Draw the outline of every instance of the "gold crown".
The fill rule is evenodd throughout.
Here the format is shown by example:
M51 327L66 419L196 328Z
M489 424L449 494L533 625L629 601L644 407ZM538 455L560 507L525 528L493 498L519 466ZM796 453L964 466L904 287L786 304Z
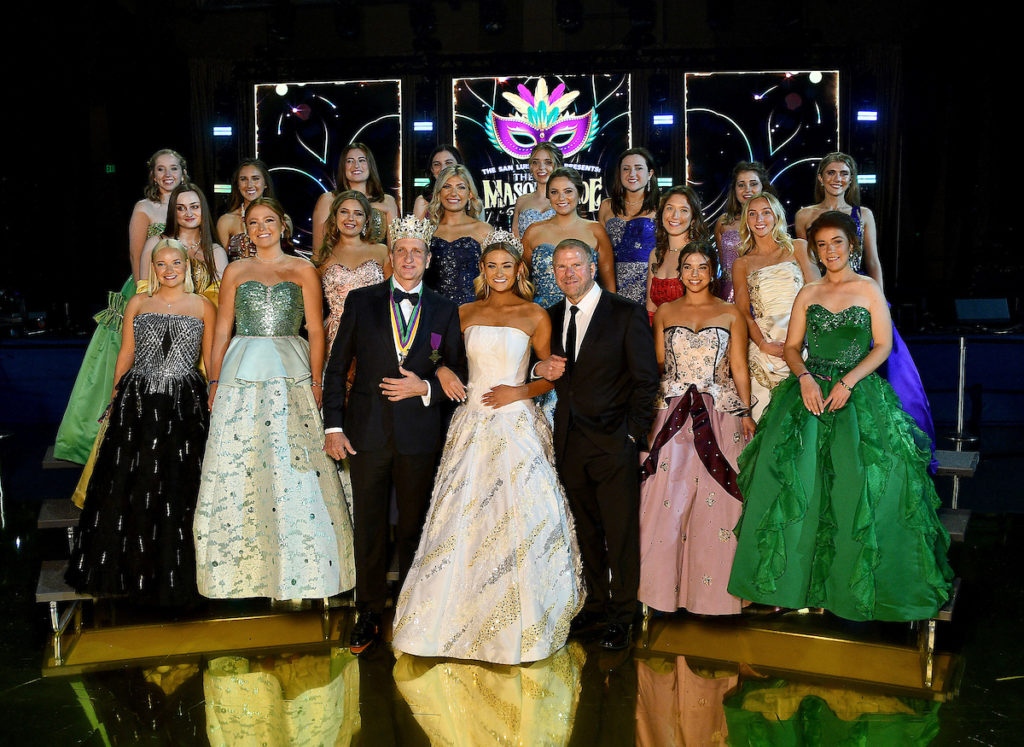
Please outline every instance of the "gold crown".
M493 229L486 237L482 245L482 249L496 243L503 243L512 245L521 255L523 248L521 242L512 232L500 229Z
M392 247L397 240L410 238L422 241L429 247L430 242L434 232L435 226L426 219L418 219L411 215L396 217L389 225L390 243Z

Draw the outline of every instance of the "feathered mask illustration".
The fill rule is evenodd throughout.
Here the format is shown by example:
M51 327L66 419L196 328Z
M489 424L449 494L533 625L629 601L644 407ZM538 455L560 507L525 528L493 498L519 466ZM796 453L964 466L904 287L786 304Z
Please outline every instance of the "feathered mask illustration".
M578 91L566 92L564 84L559 84L549 95L546 81L541 77L532 93L523 85L517 85L518 95L506 91L502 95L518 113L510 117L498 116L492 108L485 119L485 129L492 146L518 159L527 159L533 147L542 142L549 142L559 147L565 157L570 157L589 146L596 136L599 122L596 110L592 109L582 116L563 112L579 95Z

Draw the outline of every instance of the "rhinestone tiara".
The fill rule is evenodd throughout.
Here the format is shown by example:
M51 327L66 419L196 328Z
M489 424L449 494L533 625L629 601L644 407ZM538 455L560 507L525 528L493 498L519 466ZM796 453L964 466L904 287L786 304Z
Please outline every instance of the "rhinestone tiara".
M389 225L390 243L392 247L398 239L414 238L424 242L428 247L436 227L427 219L418 219L411 215L396 217Z
M521 242L512 232L501 229L492 229L483 242L482 247L485 248L496 243L502 243L511 244L520 254L523 248Z

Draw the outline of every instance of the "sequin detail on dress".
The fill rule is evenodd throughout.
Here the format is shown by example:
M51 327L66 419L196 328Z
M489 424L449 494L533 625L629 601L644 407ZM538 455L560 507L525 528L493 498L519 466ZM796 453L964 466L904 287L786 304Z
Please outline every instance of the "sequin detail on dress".
M368 259L353 269L339 263L332 264L323 272L322 283L325 297L328 303L329 312L324 321L326 341L325 366L330 355L335 337L339 328L346 298L352 290L384 281L383 267L374 259Z
M533 301L545 308L549 308L564 299L564 295L556 284L553 271L553 257L554 245L543 243L533 248L530 260L531 268L531 278L535 291Z
M610 218L606 223L606 229L611 240L615 261L616 284L617 294L644 305L646 298L646 279L649 257L655 246L655 221L651 218L641 216L627 220L617 217Z
M519 235L522 239L528 227L534 223L550 219L556 214L553 208L542 211L538 211L530 207L520 211L518 220Z
M424 277L426 285L460 306L476 300L473 282L480 272L479 264L481 250L480 243L470 236L461 237L449 242L435 235L430 241L431 261Z
M248 281L238 286L235 296L236 337L232 339L224 359L212 415L194 527L199 592L211 598L270 597L281 599L321 598L339 593L354 584L351 524L336 465L325 453L323 424L312 391L308 343L297 335L303 316L302 288L289 281L267 286L258 281Z
M727 229L722 232L720 249L721 279L719 297L731 303L734 301L734 290L732 270L733 265L739 254L739 249L742 242L739 231L734 229Z
M195 564L191 528L208 425L205 384L196 367L204 329L203 321L192 316L145 313L134 317L135 356L132 368L121 378L91 477L66 579L80 592L95 594L126 594L138 602L167 605L181 605L196 599Z

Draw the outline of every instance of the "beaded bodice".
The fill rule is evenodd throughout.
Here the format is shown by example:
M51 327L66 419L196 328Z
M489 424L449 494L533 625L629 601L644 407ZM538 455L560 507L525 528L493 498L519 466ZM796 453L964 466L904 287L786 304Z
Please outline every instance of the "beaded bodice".
M605 226L613 248L616 263L641 263L647 264L650 254L655 245L655 221L651 218L642 216L627 220L617 217L609 218Z
M193 283L195 292L199 294L203 293L217 282L210 274L205 264L200 260L192 257L190 261L191 263Z
M479 274L479 264L481 249L479 242L470 236L463 236L449 242L435 235L430 242L431 261L425 275L426 284L458 305L464 304L477 300L472 282Z
M754 319L772 316L789 316L795 297L804 284L804 279L799 265L794 261L785 261L758 269L748 274L747 281Z
M294 336L298 334L304 315L304 307L301 287L292 281L284 281L268 285L256 280L248 280L239 285L235 293L235 319L237 335L270 337L281 336Z
M133 370L148 380L158 389L160 382L196 373L204 329L203 320L188 315L148 313L135 315L133 320L134 346Z
M384 280L383 268L375 259L368 259L353 269L339 263L333 264L323 272L322 281L324 292L329 308L329 318L340 318L343 311L346 298L350 291L354 289L378 283Z
M744 409L730 374L730 330L721 327L711 326L695 331L685 326L675 325L666 328L664 334L665 354L664 369L655 406L664 407L665 400L681 395L693 384L699 392L710 394L715 400L716 409L727 412Z
M518 218L519 237L522 237L529 226L534 223L552 218L555 214L554 209L548 209L544 211L538 211L531 208L527 208L520 211Z
M682 282L679 278L664 278L652 277L650 291L651 301L657 306L670 302L682 297L685 293L685 288Z
M534 301L543 307L548 308L564 299L564 295L555 282L553 270L553 257L554 245L544 243L534 247L530 258L531 270L531 281L535 288Z
M807 310L806 318L807 322L806 333L809 357L806 362L807 368L816 374L825 368L837 368L849 370L859 363L870 351L872 343L871 316L869 310L860 306L851 306L836 313L818 304L811 304Z
M366 240L371 243L384 243L387 231L387 227L383 211L373 207L371 209L371 224L367 233Z
M244 232L232 235L229 239L226 251L230 262L238 259L249 258L256 255L256 247Z

